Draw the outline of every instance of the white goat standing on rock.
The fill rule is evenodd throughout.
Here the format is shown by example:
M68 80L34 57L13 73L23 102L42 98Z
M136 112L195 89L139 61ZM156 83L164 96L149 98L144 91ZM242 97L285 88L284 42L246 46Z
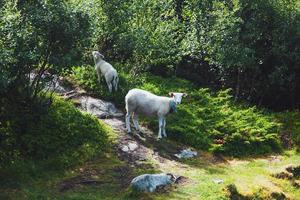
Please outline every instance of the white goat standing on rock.
M165 132L166 121L165 117L170 113L177 112L176 105L181 103L182 97L186 97L188 95L185 93L177 93L173 92L169 93L170 97L157 96L147 91L139 89L131 89L127 94L125 98L126 110L127 111L126 118L126 128L128 133L131 133L130 122L130 118L133 114L133 122L136 130L142 132L139 126L138 121L138 115L141 114L148 116L157 116L159 120L159 126L158 139L162 139L162 136L167 137L166 130Z
M97 51L93 51L92 53L94 60L95 64L95 68L97 73L99 84L100 82L101 74L103 74L105 78L109 91L110 92L112 92L113 86L116 92L117 91L119 79L117 71L112 66L112 65L103 60L104 58L104 56Z

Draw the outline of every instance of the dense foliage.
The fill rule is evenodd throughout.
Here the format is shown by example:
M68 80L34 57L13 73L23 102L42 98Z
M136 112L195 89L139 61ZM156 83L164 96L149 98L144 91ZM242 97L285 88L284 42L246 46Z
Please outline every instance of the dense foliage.
M48 108L51 103L51 95L47 95L47 91L43 90L45 85L44 80L50 81L53 75L59 74L62 70L80 61L83 50L89 43L85 36L89 31L88 16L78 11L72 11L64 2L59 0L41 1L18 1L11 0L7 1L1 1L0 14L0 120L0 145L1 160L5 157L13 159L23 153L33 155L39 154L45 156L53 149L60 149L57 147L49 145L51 137L56 137L59 133L53 135L51 131L43 132L43 127L36 127L36 133L33 126L37 122L48 112ZM49 123L56 123L56 121L50 122L52 117L48 117ZM49 134L48 136L39 133L39 131ZM49 149L42 152L41 148ZM53 145L58 144L53 141ZM56 124L53 124L53 130ZM71 131L65 133L68 135ZM38 141L33 138L40 139Z
M1 62L0 75L0 95L6 97L5 99L1 98L2 101L8 100L9 101L13 100L19 103L23 101L34 100L43 87L41 77L47 72L51 72L52 75L59 73L62 69L79 62L81 58L82 50L89 43L84 36L88 33L89 24L86 16L79 12L74 12L68 9L63 1L55 0L50 1L5 1L1 7L0 18L0 58ZM35 77L31 76L30 82L30 73L36 73Z
M256 104L276 109L294 108L299 107L300 97L298 92L300 83L300 50L299 46L300 38L300 4L298 0L256 0L252 1L238 0L223 1L197 0L188 1L182 0L153 1L93 0L85 1L73 0L89 14L94 24L94 36L95 47L110 59L117 61L126 60L131 64L131 72L136 73L143 71L150 71L164 75L174 75L184 77L192 80L199 85L217 88L233 88L235 99L244 99Z
M2 157L8 156L30 155L39 157L38 145L24 144L24 138L33 138L37 133L24 131L34 122L42 119L48 113L52 103L51 97L44 89L44 80L51 80L53 75L71 72L73 80L103 98L112 100L120 106L124 105L124 97L130 88L139 87L164 95L171 90L175 91L182 90L190 93L189 106L181 105L183 118L171 117L168 131L176 138L198 147L210 148L215 152L222 152L233 154L239 150L238 154L263 153L280 149L277 136L278 127L269 114L262 113L254 107L239 106L233 102L240 100L275 109L298 108L300 100L300 49L298 44L300 36L300 4L298 0L255 0L251 1L239 0L190 0L142 1L114 0L54 0L30 1L11 0L0 2L0 136ZM109 62L122 64L115 65L121 75L119 94L108 94L105 85L97 83L92 63L91 50L100 50ZM191 80L193 84L176 79L177 76ZM45 135L44 144L51 143ZM154 77L150 74L159 74L162 78ZM86 67L70 67L81 66L84 62ZM41 157L47 155L41 151ZM201 87L214 90L199 89Z
M274 116L265 112L260 111L254 107L235 105L230 90L222 90L216 93L211 92L209 89L199 89L189 81L173 77L169 78L163 78L149 74L145 74L138 77L124 73L120 73L122 82L121 83L119 92L115 94L109 95L105 83L99 85L94 71L90 70L93 66L86 66L84 67L74 67L70 76L72 80L99 97L112 100L124 108L124 97L130 88L141 88L159 95L167 96L170 91L187 92L189 95L178 108L178 113L170 115L167 120L167 131L172 138L200 149L209 150L215 153L227 154L236 156L261 154L281 151L281 146L278 135L280 128L280 124L276 122ZM157 118L150 119L141 120L147 123L155 132L158 131ZM121 65L114 65L121 69ZM132 80L126 84L126 80Z
M1 139L0 144L1 148L0 155L0 164L6 164L16 160L24 158L45 159L55 160L62 164L67 165L83 161L94 155L98 154L106 149L108 144L108 138L110 131L104 124L99 122L95 117L82 113L74 107L71 103L66 102L56 97L48 110L41 111L37 113L25 112L19 112L18 109L11 108L11 113L7 116L9 123L0 127Z

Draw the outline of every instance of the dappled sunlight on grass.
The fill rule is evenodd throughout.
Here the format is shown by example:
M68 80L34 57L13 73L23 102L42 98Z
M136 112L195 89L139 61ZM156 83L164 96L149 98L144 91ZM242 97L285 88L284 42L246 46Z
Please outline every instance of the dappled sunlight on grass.
M182 175L190 178L189 184L184 185L180 188L176 188L171 194L167 194L156 199L166 199L170 198L179 199L227 199L226 196L225 187L230 184L235 184L240 193L246 196L257 195L264 190L265 195L270 195L270 192L284 192L288 196L295 199L300 197L300 191L295 188L288 180L278 179L270 176L276 172L282 171L286 167L290 165L297 165L300 161L300 155L294 152L288 156L283 156L280 161L276 162L270 161L269 158L262 159L262 158L254 159L256 158L245 160L228 160L228 162L215 164L209 163L203 156L196 159L192 159L183 161L184 166L172 165L166 165L164 170L169 170L173 173ZM217 179L221 179L225 182L218 184L213 181Z

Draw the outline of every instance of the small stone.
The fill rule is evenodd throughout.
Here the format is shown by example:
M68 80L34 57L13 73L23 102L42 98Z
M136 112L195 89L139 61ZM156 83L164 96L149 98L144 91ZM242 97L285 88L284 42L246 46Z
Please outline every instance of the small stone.
M224 180L220 179L213 179L213 182L217 184L225 183L224 182Z
M276 156L270 156L270 162L280 162L281 161L280 157Z
M129 150L128 146L123 146L122 149L123 152L128 152Z
M186 150L182 150L179 154L174 154L177 158L181 159L182 158L192 158L197 156L197 152L195 151L193 151L189 149L184 149Z
M136 143L130 142L128 144L128 148L132 151L133 151L138 148L138 145Z

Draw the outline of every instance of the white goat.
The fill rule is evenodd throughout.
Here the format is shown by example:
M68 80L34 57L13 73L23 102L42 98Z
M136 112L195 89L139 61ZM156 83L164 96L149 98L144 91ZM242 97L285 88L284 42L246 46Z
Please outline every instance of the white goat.
M169 173L165 174L161 173L163 174L144 174L134 178L131 182L131 187L136 190L138 191L145 192L153 192L158 188L156 187L169 185L176 182L176 177L172 174Z
M186 97L188 95L185 93L175 93L173 92L169 93L171 97L164 97L155 95L147 91L139 89L131 89L127 94L125 98L126 109L127 113L125 123L126 121L126 128L128 133L131 133L130 122L130 118L133 114L133 122L136 130L142 132L139 126L138 121L138 115L141 114L148 116L158 116L159 122L159 126L158 139L162 139L162 136L167 137L165 129L166 123L166 118L165 120L166 115L173 112L177 112L176 105L181 103L182 97Z
M97 51L93 51L92 53L94 60L95 64L95 68L97 73L99 84L101 79L101 74L103 74L105 78L109 91L110 92L112 92L113 86L116 92L117 90L119 79L117 72L112 66L112 65L103 60L104 58L104 56Z

